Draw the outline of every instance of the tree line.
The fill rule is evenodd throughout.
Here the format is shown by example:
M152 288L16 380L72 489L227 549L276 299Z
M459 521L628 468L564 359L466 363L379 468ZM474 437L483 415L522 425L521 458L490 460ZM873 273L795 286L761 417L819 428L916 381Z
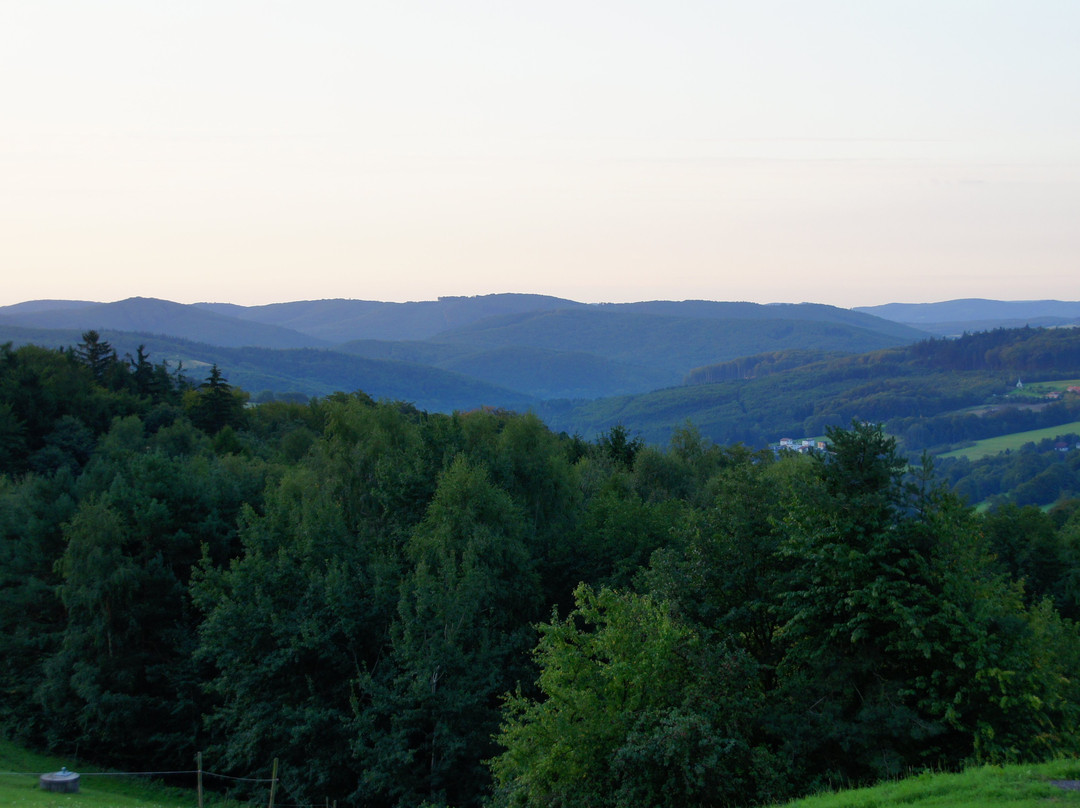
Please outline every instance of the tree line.
M965 457L940 459L936 461L936 472L952 490L972 504L985 502L995 507L1006 504L1043 506L1048 507L1080 496L1080 437L1072 432L1052 438L1028 443L1013 451L1007 451L974 460Z
M0 348L0 727L18 741L116 766L185 766L199 750L241 776L280 758L283 790L294 798L373 806L710 805L767 803L829 785L866 782L921 767L956 767L970 761L1035 760L1078 750L1080 642L1073 622L1080 603L1080 515L1067 503L1051 515L1017 507L979 516L940 483L931 468L910 469L882 427L861 422L830 431L828 454L783 456L709 443L689 424L660 450L616 426L594 441L552 432L535 416L487 409L443 415L355 393L253 406L211 366L200 384L142 354L120 359L91 332L71 351Z

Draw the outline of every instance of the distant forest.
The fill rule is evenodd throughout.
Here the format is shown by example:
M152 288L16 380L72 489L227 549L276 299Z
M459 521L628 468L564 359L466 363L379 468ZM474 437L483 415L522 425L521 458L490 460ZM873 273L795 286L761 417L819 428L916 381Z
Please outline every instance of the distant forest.
M1080 379L1080 328L1044 329L1021 328L968 334L956 339L928 339L910 345L851 355L789 350L746 357L691 371L687 385L643 394L572 403L546 402L536 410L553 429L592 436L620 423L632 424L637 434L651 444L665 444L675 427L690 421L714 443L763 447L784 437L819 436L830 426L843 426L856 419L883 423L905 452L938 451L951 445L1012 432L1070 423L1080 419L1080 398L1072 396L1038 409L1019 407L1008 397L1019 379ZM992 414L962 411L986 404L1000 404Z
M0 729L19 742L127 770L189 768L197 751L219 771L262 776L277 758L285 802L380 806L700 806L761 804L827 787L970 763L1045 759L1080 752L1080 501L1064 500L1048 511L1007 501L980 515L924 466L912 467L879 421L859 420L827 429L829 450L804 456L714 443L686 424L661 448L617 424L590 440L550 430L537 416L487 408L442 415L356 393L252 405L215 365L194 382L140 350L122 357L94 331L70 350L0 347ZM924 361L970 363L975 349L963 343L922 347ZM871 382L888 360L863 360ZM236 793L264 800L257 783Z

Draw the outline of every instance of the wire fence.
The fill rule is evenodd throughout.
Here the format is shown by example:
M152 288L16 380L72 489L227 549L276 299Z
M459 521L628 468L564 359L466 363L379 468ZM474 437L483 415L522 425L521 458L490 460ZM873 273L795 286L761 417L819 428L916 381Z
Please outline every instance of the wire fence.
M198 796L200 808L202 804L202 778L213 778L226 781L260 784L271 784L269 808L337 808L337 801L328 799L320 803L284 803L275 801L274 796L279 779L277 775L278 760L274 760L272 777L244 777L225 774L206 770L201 768L188 770L122 771L81 771L77 773L79 778L106 777L137 777L194 776L198 778ZM0 771L0 776L25 776L39 778L56 772L24 771Z
M201 775L205 777L214 777L227 780L257 783L266 783L275 782L275 778L257 778L232 776L203 770L177 770L175 771L135 771L79 772L80 777L111 776L150 776ZM49 772L0 771L0 776L32 776L39 777ZM282 803L277 803L278 808L282 808Z

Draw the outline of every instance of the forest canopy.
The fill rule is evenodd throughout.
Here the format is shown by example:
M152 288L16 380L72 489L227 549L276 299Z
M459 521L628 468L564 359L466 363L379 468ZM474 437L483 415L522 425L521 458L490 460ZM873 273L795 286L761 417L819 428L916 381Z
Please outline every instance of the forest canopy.
M438 415L356 392L300 403L273 401L254 406L214 368L198 383L139 353L121 358L90 331L75 350L0 349L0 728L14 740L108 765L144 770L187 766L199 751L219 770L245 777L280 759L281 786L290 801L391 806L707 805L765 803L833 784L869 782L910 770L1051 757L1080 751L1080 641L1073 621L1080 612L1080 511L1069 502L1048 513L1014 503L980 515L938 481L929 465L911 469L880 425L858 421L829 431L827 451L801 456L711 444L686 424L663 449L647 445L622 426L592 441L553 432L534 416L489 409Z

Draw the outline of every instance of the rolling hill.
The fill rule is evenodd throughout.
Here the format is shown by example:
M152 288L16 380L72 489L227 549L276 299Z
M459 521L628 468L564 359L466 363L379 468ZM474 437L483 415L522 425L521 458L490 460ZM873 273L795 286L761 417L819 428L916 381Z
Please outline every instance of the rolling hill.
M1080 417L1080 396L1070 394L1058 401L1034 402L1012 398L1017 378L1070 379L1080 372L1080 329L1022 329L978 333L953 340L936 339L860 355L825 357L811 353L753 357L739 364L751 368L750 374L719 374L721 380L709 382L707 373L691 374L705 383L583 402L544 402L537 412L555 429L592 437L620 423L650 443L666 444L674 430L691 421L707 439L722 445L740 442L759 447L783 437L817 436L829 425L846 425L854 418L885 423L890 432L901 436L908 451L1032 428L1068 423ZM962 410L989 403L993 406L965 414Z
M520 391L539 399L559 398L586 399L637 392L680 384L680 372L673 369L652 367L608 359L583 351L561 351L525 346L502 346L490 348L431 342L391 342L362 340L339 345L337 350L374 359L389 359L424 364L460 373L497 385Z
M379 361L381 370L398 366L401 378L419 383L418 366L433 371L434 389L447 391L471 380L476 405L521 406L540 399L589 399L636 393L677 385L695 368L762 352L796 349L855 353L908 343L925 335L920 331L872 316L816 304L763 306L758 304L703 301L656 301L628 304L587 304L541 295L505 294L404 303L341 300L305 301L250 307L221 303L188 305L143 298L100 304L72 301L33 301L0 309L0 326L65 332L49 340L50 345L75 344L81 332L91 328L108 335L115 346L140 344L153 335L200 344L201 349L172 345L156 352L192 367L215 361L230 380L248 389L321 395L339 389L351 389L367 375L387 379L386 374L355 370L356 360ZM275 357L272 352L247 351L243 359L212 348L326 349L337 355L306 354L309 370L295 355ZM422 391L433 388L425 382L414 396L392 384L393 395L431 402L462 401L458 394L427 399ZM120 333L140 335L134 339L119 338Z
M152 363L167 362L171 369L178 368L196 383L203 381L213 364L218 365L229 382L253 394L264 391L301 393L306 396L326 396L338 391L350 392L361 390L374 398L407 401L422 409L447 412L489 406L518 410L527 410L536 402L531 397L451 371L413 363L365 358L325 349L281 349L218 346L149 334L104 330L99 333L122 357L135 354L138 346L144 346ZM0 344L8 342L15 346L33 344L54 348L75 346L81 341L81 331L26 329L0 324Z
M488 318L468 326L443 332L437 337L441 341L456 344L481 345L489 347L525 346L560 351L582 351L612 360L661 368L665 367L683 374L696 367L747 355L794 347L810 349L862 352L909 342L923 335L911 329L903 338L837 322L781 319L725 319L680 317L595 308L547 311Z
M1052 300L1018 301L1005 301L974 298L919 304L892 303L878 306L858 307L852 310L909 325L934 334L947 336L1001 328L1016 328L1028 325L1046 327L1080 325L1080 303Z
M65 305L61 300L48 308L36 308L21 304L0 309L0 324L39 329L84 330L135 332L173 337L229 347L252 346L280 348L324 347L329 344L321 339L279 326L247 321L191 306L158 299L133 297L119 302L85 305Z
M526 312L581 307L587 305L564 299L532 294L496 294L470 297L441 297L436 300L400 303L339 299L293 302L246 307L229 304L200 303L195 306L248 321L289 328L329 342L337 343L358 340L425 340L445 330L465 326L488 317Z

